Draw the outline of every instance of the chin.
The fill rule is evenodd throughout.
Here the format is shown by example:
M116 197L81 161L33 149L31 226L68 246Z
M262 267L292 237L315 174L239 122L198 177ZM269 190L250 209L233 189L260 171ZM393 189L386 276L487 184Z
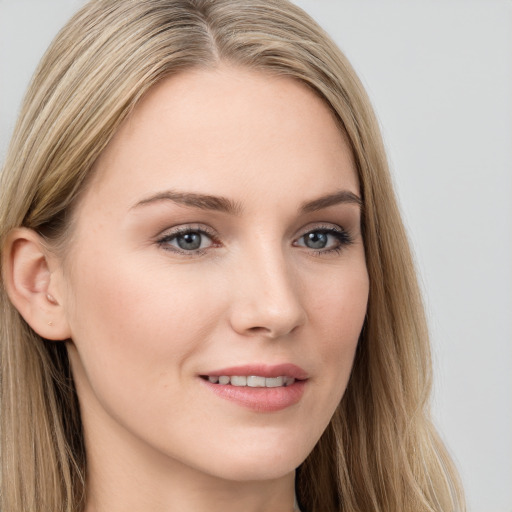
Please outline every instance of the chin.
M262 481L282 478L291 473L304 461L316 444L302 440L293 441L291 433L285 443L278 439L273 440L273 442L259 442L255 441L245 444L234 442L230 449L224 451L222 457L212 456L215 463L211 468L212 474L224 479L234 481Z
M243 482L265 481L281 479L294 472L296 468L300 465L302 461L285 460L277 462L265 461L261 455L257 460L248 460L230 465L224 463L215 467L211 474L219 478L230 481Z

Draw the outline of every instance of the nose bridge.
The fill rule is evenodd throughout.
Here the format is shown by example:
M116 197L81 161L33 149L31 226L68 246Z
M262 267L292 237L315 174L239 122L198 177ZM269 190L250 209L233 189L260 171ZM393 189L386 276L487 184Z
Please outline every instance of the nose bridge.
M301 301L300 290L300 284L297 280L293 267L287 258L280 241L264 241L255 242L249 250L243 254L235 272L237 293L233 307L232 324L235 330L248 334L258 334L274 338L285 335L304 323L306 314Z

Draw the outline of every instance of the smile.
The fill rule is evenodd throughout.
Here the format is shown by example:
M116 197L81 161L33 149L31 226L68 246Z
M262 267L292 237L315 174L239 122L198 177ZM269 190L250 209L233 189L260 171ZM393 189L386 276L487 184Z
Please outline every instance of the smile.
M199 375L201 382L212 392L219 397L240 406L262 413L269 413L283 410L297 403L301 400L310 377L305 370L293 364L266 365L262 364L249 364L206 372Z
M220 376L202 376L202 378L207 379L210 383L222 385L230 385L238 387L267 388L282 387L286 387L294 384L295 378L286 376L268 377L251 375L249 376L227 376L224 375Z

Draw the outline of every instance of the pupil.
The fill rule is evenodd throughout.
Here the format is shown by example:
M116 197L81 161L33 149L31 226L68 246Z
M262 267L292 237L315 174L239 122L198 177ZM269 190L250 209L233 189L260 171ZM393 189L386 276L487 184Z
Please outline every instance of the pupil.
M306 240L305 242L307 247L317 249L324 248L327 244L327 234L319 232L313 232L306 235Z
M199 248L201 244L201 235L198 233L187 233L178 237L177 240L178 245L181 249L190 250L194 250Z

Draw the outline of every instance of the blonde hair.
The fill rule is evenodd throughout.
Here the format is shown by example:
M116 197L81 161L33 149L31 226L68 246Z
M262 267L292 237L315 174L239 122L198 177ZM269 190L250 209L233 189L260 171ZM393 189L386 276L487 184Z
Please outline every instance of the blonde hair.
M429 418L431 367L427 329L410 251L393 192L378 125L365 92L348 61L321 28L299 8L284 0L93 0L83 7L58 35L38 67L22 108L1 176L0 241L3 248L9 230L22 225L43 234L50 243L64 248L71 212L90 175L93 164L142 95L163 78L194 67L214 67L221 61L291 77L304 83L330 106L352 146L364 201L363 232L370 283L370 294L367 314L348 388L325 433L297 473L297 494L302 507L306 512L394 512L398 511L445 512L464 510L463 496L454 467ZM1 294L1 510L12 512L32 511L77 512L84 507L86 462L78 404L64 343L48 342L34 333L11 304L2 285Z

